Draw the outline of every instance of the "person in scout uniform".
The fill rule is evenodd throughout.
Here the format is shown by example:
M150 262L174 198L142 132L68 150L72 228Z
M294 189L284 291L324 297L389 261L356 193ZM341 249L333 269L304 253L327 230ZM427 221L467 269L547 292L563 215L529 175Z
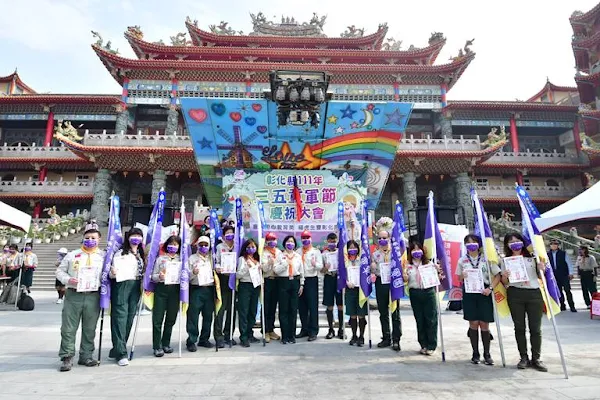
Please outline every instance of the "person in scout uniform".
M579 255L576 261L576 266L578 274L580 276L584 302L589 310L591 307L591 301L590 296L597 291L596 278L597 262L594 256L589 254L588 246L582 245L579 250Z
M4 258L5 273L10 278L8 283L18 280L19 275L19 271L22 267L23 263L23 255L19 251L17 244L10 244L9 247L8 254Z
M285 237L283 242L284 248L281 258L276 262L274 271L277 277L279 292L279 318L281 330L281 344L296 343L295 337L296 323L298 307L298 298L302 295L304 286L304 273L302 259L300 255L296 252L296 239L290 235Z
M63 285L63 283L57 279L55 279L55 288L57 292L58 296L58 298L56 302L56 304L62 304L63 302L64 297L66 289L65 285ZM64 248L60 248L57 252L57 259L55 263L55 266L57 269L64 258L68 253L67 249L63 247Z
M524 239L519 233L510 233L504 237L504 250L506 257L513 257L522 256L528 277L526 282L510 282L510 271L506 269L503 258L502 263L502 281L507 287L507 299L514 325L515 336L520 356L520 360L517 365L518 370L532 367L538 371L547 372L547 366L540 360L542 339L541 328L544 304L538 280L538 271L544 273L545 265L541 263L537 264L536 260L524 245ZM529 361L526 334L526 319L527 317L529 328L532 357Z
M319 328L318 323L318 273L323 267L323 259L320 251L312 246L312 235L307 229L301 233L302 248L298 250L302 260L305 280L303 292L299 299L299 306L298 306L301 323L301 331L295 338L308 337L308 341L312 341L316 340Z
M215 308L215 295L214 276L210 251L210 239L206 236L200 236L197 242L197 252L189 257L188 264L190 275L189 307L187 311L187 316L186 329L188 336L186 343L187 350L191 352L197 351L197 345L206 348L212 348L213 346L209 340L213 315ZM202 313L202 329L199 333L199 314Z
M99 293L100 279L104 261L105 253L98 248L101 235L97 229L86 229L83 238L82 248L66 254L56 271L56 278L67 287L62 313L61 332L61 341L59 353L62 363L60 371L64 372L72 369L77 329L81 322L81 339L78 364L90 367L97 366L98 362L92 357L95 349L94 342L97 323L100 314Z
M278 281L274 270L275 265L282 256L282 252L277 247L277 236L272 232L266 233L266 245L261 258L261 265L263 269L264 285L265 327L265 340L267 343L271 340L279 340L281 337L274 332L275 317L278 301Z
M240 338L241 347L249 347L251 343L257 343L261 341L254 337L252 329L255 322L260 291L260 261L256 242L252 239L248 239L242 246L238 263L238 267L236 276L239 282L238 289L238 307ZM256 280L253 283L253 272Z
M6 272L6 260L10 252L9 245L4 245L2 254L0 254L0 276L2 276L3 277L7 275Z
M372 278L375 282L376 290L376 298L379 311L383 337L381 342L376 346L379 348L389 347L393 342L393 350L400 351L400 339L402 334L399 307L392 313L392 331L390 336L390 315L389 311L390 301L390 285L389 280L391 279L390 262L391 254L390 235L388 231L384 229L378 229L378 246L376 250L373 254L371 266ZM382 269L386 269L384 276L386 279L386 283L382 283Z
M111 337L113 346L109 353L109 359L115 359L120 367L129 365L127 354L127 342L139 304L141 293L141 279L145 270L144 251L141 245L143 238L143 231L138 228L133 228L125 233L122 249L116 252L113 258L109 276L111 280ZM134 275L127 277L121 281L117 267L136 271Z
M235 323L231 308L232 298L232 291L229 285L229 273L223 273L221 266L221 257L223 252L234 252L234 247L235 227L225 224L223 230L223 242L217 245L216 250L216 264L215 268L220 282L222 305L219 312L216 317L213 326L213 334L217 347L223 348L225 344L229 345L231 340L231 345L237 345L236 341L229 337L231 330L231 324L234 324L233 330L235 330ZM224 321L225 313L227 314Z
M179 283L172 283L166 284L165 280L168 267L174 268L172 263L181 263L180 255L181 239L179 236L172 236L167 239L163 246L163 251L165 255L160 256L156 261L153 267L152 277L152 281L156 283L154 295L154 305L152 311L153 352L156 357L161 357L166 353L172 353L173 349L170 344L173 327L176 321L179 309L180 295L180 287Z
M435 351L437 347L437 335L438 317L436 292L434 287L424 289L418 267L431 265L431 263L425 255L423 245L418 242L414 241L409 244L409 249L407 253L407 263L404 273L404 280L408 282L409 296L417 327L418 341L421 347L420 353L424 355L432 355ZM438 265L438 274L442 274Z
M486 365L495 365L490 353L490 348L491 334L489 328L489 323L494 321L492 292L491 288L495 287L500 282L500 269L497 265L486 262L483 256L482 248L483 246L480 236L469 234L464 239L464 243L468 253L460 259L457 265L456 274L462 283L468 276L464 269L480 269L482 275L484 287L482 293L466 293L463 284L463 297L462 301L463 309L463 319L469 322L469 328L468 335L470 339L473 351L471 361L474 364L480 364L480 356L478 344L479 338L479 332L481 329L481 338L483 346L483 357ZM492 285L490 285L490 269L492 278Z
M350 315L350 324L352 332L352 337L349 343L351 346L356 345L361 348L364 344L364 334L367 323L365 317L367 314L368 301L361 307L359 307L359 286L355 285L352 278L353 275L360 275L360 257L359 259L360 247L357 241L349 240L346 245L347 251L347 256L346 267L348 271L347 289L345 291L346 314ZM360 336L357 336L357 329L360 328Z
M344 340L344 318L342 293L337 291L337 270L331 270L330 257L331 254L336 254L338 237L335 233L329 233L327 237L327 245L322 253L323 265L321 272L324 276L323 285L323 298L322 303L326 308L326 312L329 329L325 339L331 339L336 336L334 329L334 316L333 312L334 302L337 307L339 324L338 334L338 338Z
M23 267L22 280L21 285L26 287L27 291L30 293L30 289L32 285L33 281L33 276L34 272L38 265L38 259L37 255L33 251L33 245L30 241L24 245L23 252Z

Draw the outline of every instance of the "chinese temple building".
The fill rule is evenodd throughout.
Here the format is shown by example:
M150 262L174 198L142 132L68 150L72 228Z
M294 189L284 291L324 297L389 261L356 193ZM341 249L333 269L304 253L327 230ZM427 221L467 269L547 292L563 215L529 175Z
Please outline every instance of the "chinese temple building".
M182 99L201 98L258 102L270 88L269 73L274 70L326 72L331 75L328 92L331 101L370 105L389 102L412 104L412 111L390 162L389 177L376 169L368 173L381 190L375 216L391 215L396 199L408 210L423 206L430 189L436 193L436 204L460 207L456 222L471 224L470 187L475 184L488 212L499 217L503 210L515 212L518 206L513 183L522 183L542 211L558 205L583 191L600 164L600 150L594 141L599 130L597 112L600 63L597 54L600 35L596 21L600 15L600 5L585 14L574 13L571 22L575 33L573 47L578 68L577 87L560 87L548 82L528 101L447 101L447 95L475 57L471 39L448 62L436 62L447 39L437 31L421 46L402 47L402 43L386 38L388 27L383 23L372 34L353 26L335 38L323 34L325 19L314 15L310 21L301 23L292 18L269 22L262 13L252 16L253 31L246 35L233 29L224 22L205 31L189 18L185 23L187 30L170 38L170 44L146 41L139 26L128 27L125 35L137 58L124 58L98 35L92 48L113 78L123 87L119 95L57 95L37 94L23 82L17 72L0 79L0 200L41 217L43 208L56 205L60 214L86 208L100 221L107 221L110 192L114 191L121 197L121 217L125 224L147 221L161 186L166 189L168 204L176 209L182 196L188 201L209 204L215 202L194 153L194 146L211 147L210 141L191 143L188 121L182 110ZM252 147L248 138L232 135L229 150L236 153L242 169ZM366 126L373 115L366 112L356 123ZM320 169L321 164L315 163L309 168Z

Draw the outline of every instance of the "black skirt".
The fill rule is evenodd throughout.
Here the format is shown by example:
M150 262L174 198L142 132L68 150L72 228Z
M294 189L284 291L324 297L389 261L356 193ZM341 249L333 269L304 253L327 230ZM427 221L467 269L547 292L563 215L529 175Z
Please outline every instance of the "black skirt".
M463 306L463 319L469 321L473 321L494 322L494 317L492 299L492 293L488 296L477 293L465 293L463 289L463 298L462 302Z

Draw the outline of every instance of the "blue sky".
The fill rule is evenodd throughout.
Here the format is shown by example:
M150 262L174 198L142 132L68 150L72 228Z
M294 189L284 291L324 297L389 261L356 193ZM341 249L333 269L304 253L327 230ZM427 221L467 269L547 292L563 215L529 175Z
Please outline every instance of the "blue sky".
M547 1L539 0L506 0L497 2L468 0L390 1L342 1L304 0L299 3L265 0L244 1L232 0L225 2L197 0L0 0L0 76L8 75L17 67L22 79L39 92L64 93L120 93L120 88L89 46L94 42L90 30L97 31L126 57L135 57L122 34L129 25L140 25L148 41L162 40L169 44L169 37L185 30L185 15L198 20L201 28L208 30L208 25L224 20L237 30L251 31L250 14L261 11L268 17L286 15L307 22L314 12L328 15L324 33L337 37L349 24L365 28L366 34L375 31L379 23L387 22L390 28L388 35L403 41L403 49L412 44L421 47L426 45L431 32L441 30L449 40L436 63L444 63L461 48L468 39L476 38L473 48L478 55L449 94L449 99L494 100L526 99L542 88L547 75L554 84L573 86L575 70L571 44L572 31L568 19L574 10L586 11L594 7L598 0Z

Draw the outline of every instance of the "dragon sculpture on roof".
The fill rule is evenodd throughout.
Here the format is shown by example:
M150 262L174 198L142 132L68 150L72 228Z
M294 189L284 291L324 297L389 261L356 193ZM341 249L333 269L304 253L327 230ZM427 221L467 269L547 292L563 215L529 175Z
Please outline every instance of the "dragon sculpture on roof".
M173 36L170 37L172 47L173 46L191 46L192 42L191 41L186 39L186 37L187 33L181 32L180 32Z
M103 39L99 33L95 31L92 30L91 32L93 36L93 37L97 39L94 45L103 49L113 54L119 54L119 53L118 49L112 49L111 45L111 41L107 41L106 44L103 44Z
M139 25L135 25L133 26L129 26L127 27L127 31L129 34L137 39L143 39L144 35Z
M499 130L495 127L493 127L487 136L487 140L482 143L483 148L487 148L492 147L499 143L507 140L507 135L505 131L505 127L501 125L500 129L500 133L495 133Z
M58 139L65 138L75 142L79 142L83 140L83 136L79 136L78 129L84 125L82 124L75 128L70 121L59 120L55 128L55 134L54 136Z
M345 38L354 38L363 37L364 35L364 29L362 28L356 28L355 24L347 27L346 31L343 32L340 36L340 37Z
M600 144L595 141L585 134L585 132L580 132L580 136L582 147L596 150L600 150Z
M242 35L243 35L243 31L236 31L236 30L229 27L228 26L228 22L224 21L221 21L219 25L209 25L211 32L220 35L225 35L232 36L237 34Z

